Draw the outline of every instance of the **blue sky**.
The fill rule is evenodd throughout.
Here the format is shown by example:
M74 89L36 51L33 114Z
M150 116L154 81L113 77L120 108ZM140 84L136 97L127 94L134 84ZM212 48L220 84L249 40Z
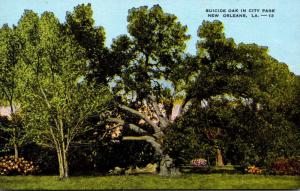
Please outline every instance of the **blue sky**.
M300 4L300 0L205 0L1 0L0 7L0 25L7 23L11 25L17 23L22 14L25 9L30 9L40 14L45 11L52 11L64 23L66 11L72 11L74 6L83 3L91 3L93 8L96 25L100 25L104 27L106 32L106 45L109 46L113 38L117 37L118 35L127 33L127 17L128 9L145 5L151 6L155 4L160 4L166 12L175 14L181 23L188 26L189 30L188 33L193 37L188 43L187 51L194 55L196 51L195 45L198 39L196 35L199 26L203 20L215 20L212 18L208 18L205 9L275 9L275 13L273 18L264 17L256 18L252 18L248 12L248 18L217 18L224 22L226 35L228 37L233 37L237 43L241 42L248 43L255 43L269 47L271 55L280 61L287 63L291 71L300 76Z

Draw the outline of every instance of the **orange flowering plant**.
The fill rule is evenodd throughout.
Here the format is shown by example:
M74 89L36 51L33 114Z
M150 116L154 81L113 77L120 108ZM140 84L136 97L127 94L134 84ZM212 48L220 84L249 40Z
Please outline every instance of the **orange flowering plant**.
M248 173L253 174L260 174L264 171L263 170L259 168L254 165L253 166L249 166L246 170Z

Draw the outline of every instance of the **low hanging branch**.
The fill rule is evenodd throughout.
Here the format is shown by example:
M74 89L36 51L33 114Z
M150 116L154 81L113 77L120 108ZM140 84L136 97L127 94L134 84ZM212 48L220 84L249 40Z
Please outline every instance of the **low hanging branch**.
M150 119L146 116L135 110L124 105L119 104L118 106L119 108L129 112L141 118L147 122L148 124L152 126L155 132L155 134L159 134L161 132L161 128L158 126Z
M148 134L148 132L136 125L131 123L127 123L123 120L118 118L108 118L106 121L108 122L117 123L122 126L128 126L129 128L137 133L142 134Z
M155 138L154 138L151 136L125 136L124 135L123 140L128 140L143 141L149 142L155 149L158 154L162 154L161 144L156 141Z

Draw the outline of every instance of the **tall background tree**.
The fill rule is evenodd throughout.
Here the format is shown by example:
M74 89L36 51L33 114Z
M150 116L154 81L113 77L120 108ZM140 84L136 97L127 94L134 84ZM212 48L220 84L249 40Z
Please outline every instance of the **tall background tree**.
M99 83L107 83L110 78L116 73L119 72L119 64L113 65L111 61L111 54L109 50L105 45L105 32L103 27L99 26L95 26L95 22L93 18L93 13L92 8L90 3L86 4L81 4L75 7L74 8L73 12L67 12L66 19L66 30L69 35L73 36L76 41L85 51L87 58L88 58L87 63L88 66L85 74L86 78L90 81L95 81Z
M268 159L273 159L284 153L290 156L295 152L294 146L289 146L288 142L296 146L293 126L287 119L286 113L292 105L294 99L295 85L295 77L284 63L280 63L269 55L266 47L259 46L255 44L236 44L233 39L225 37L223 30L223 24L219 21L204 21L198 30L198 34L201 39L198 44L198 64L200 64L200 71L196 76L195 81L188 93L190 97L194 100L189 113L185 116L187 120L181 119L185 122L178 122L179 126L186 123L190 124L190 128L197 129L199 136L205 138L199 141L205 142L212 146L216 153L215 165L224 165L223 159L223 155L234 149L232 155L242 155L243 160L249 160L246 162L263 162ZM176 139L179 134L176 137L173 132L169 133ZM179 133L183 127L178 127ZM249 157L253 155L251 159Z
M21 70L20 65L22 42L19 34L15 26L12 28L5 24L0 30L0 81L0 87L1 91L0 96L1 100L2 108L7 113L7 117L10 122L0 128L8 134L7 139L8 142L7 147L13 147L15 159L19 157L19 149L23 144L25 142L26 136L23 129L21 119L18 113L18 109L20 106L20 98L24 90L21 84L20 79L21 75L19 71Z

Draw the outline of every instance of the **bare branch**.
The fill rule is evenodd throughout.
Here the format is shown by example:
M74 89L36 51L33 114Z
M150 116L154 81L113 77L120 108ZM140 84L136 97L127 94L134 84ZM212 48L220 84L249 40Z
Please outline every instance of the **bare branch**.
M179 115L180 116L186 113L187 112L191 102L191 99L188 97L184 99L184 103L183 101L181 108L181 111Z
M159 126L158 126L151 120L146 116L139 112L135 110L124 105L120 105L120 104L118 105L119 107L120 108L133 114L141 118L147 122L150 126L152 126L156 134L157 133L161 131Z
M151 99L154 110L163 128L167 127L168 123L168 119L165 117L161 111L155 98L152 94L151 96L148 97Z
M131 123L127 123L123 120L118 118L109 118L105 121L110 122L117 123L123 126L127 126L132 130L138 133L143 134L147 133L148 135L148 132L136 125Z
M49 102L45 93L41 87L40 89L42 94L45 102L49 109L51 109L51 106Z
M143 141L149 142L155 149L157 153L158 152L160 154L162 154L161 144L156 141L152 136L125 136L124 135L123 140L128 140Z
M92 109L91 109L82 116L78 119L76 125L71 129L69 130L68 128L67 136L68 138L66 148L68 148L71 142L75 137L76 135L76 131L83 125L84 121L86 118L90 113Z

